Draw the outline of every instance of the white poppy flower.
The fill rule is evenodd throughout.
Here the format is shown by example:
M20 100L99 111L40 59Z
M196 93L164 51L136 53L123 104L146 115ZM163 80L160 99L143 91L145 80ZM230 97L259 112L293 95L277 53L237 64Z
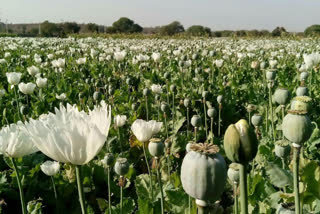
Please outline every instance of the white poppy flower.
M29 74L33 76L39 73L39 68L35 66L30 66L32 67L28 67L27 70Z
M9 84L14 85L20 84L18 83L20 82L22 73L12 72L8 73L6 73L7 79L9 83Z
M149 141L152 137L153 135L157 134L160 130L162 126L162 122L158 122L153 120L149 121L148 122L140 119L138 119L132 124L131 129L133 133L140 142L145 142Z
M53 176L59 172L60 166L59 162L53 161L48 161L44 162L44 163L40 165L40 167L43 173L49 176Z
M116 128L124 126L125 123L127 119L126 115L116 115L114 118L114 124Z
M36 86L34 83L22 83L24 82L21 83L18 85L19 89L23 94L30 95L33 93Z
M60 109L55 109L55 114L50 113L44 118L40 120L31 120L29 125L27 127L32 136L34 143L40 151L52 159L64 163L70 163L76 165L83 165L89 162L99 153L103 146L108 135L109 128L111 123L111 107L107 106L103 101L100 106L97 106L88 114L83 111L79 111L76 105L72 106L68 104L66 108L60 105Z
M36 83L39 88L42 88L46 87L47 83L47 78L44 78L38 77L36 81Z
M156 94L161 94L162 93L162 89L161 85L159 85L153 84L151 87L152 92Z
M31 137L25 125L20 121L16 124L12 124L9 126L2 128L0 132L0 154L3 154L7 156L15 158L19 158L36 152L38 151L37 147L35 146Z

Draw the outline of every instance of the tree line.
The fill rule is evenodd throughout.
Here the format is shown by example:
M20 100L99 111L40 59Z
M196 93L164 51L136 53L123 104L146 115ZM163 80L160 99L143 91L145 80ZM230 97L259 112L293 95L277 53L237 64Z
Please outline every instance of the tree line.
M235 31L229 30L217 31L213 31L208 27L200 25L193 25L185 29L181 22L175 21L166 25L155 27L144 28L127 17L122 17L111 25L113 26L108 26L98 25L94 23L83 24L79 24L75 22L53 23L48 21L38 24L13 24L5 25L4 23L0 23L0 33L5 33L14 34L20 36L32 36L55 37L65 37L71 34L94 33L117 34L132 34L136 33L149 34L155 34L169 36L180 34L191 36L220 37L233 37L231 36L240 37L274 37L287 36L293 34L286 31L285 27L276 27L273 31L263 30L239 30ZM297 34L303 36L315 36L320 35L320 25L313 25L305 29L305 31Z

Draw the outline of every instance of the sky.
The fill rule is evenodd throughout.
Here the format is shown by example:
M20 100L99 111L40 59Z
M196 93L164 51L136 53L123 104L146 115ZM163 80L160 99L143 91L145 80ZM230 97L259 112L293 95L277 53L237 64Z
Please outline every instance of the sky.
M121 17L127 17L144 27L159 26L167 24L173 21L179 21L186 28L192 25L202 25L210 27L213 30L238 30L242 29L249 30L256 29L260 30L264 29L271 30L278 26L283 26L289 31L293 32L304 31L305 28L313 24L320 24L320 0L0 0L0 18L3 23L8 19L8 23L38 23L47 20L54 22L74 21L80 23L87 23L91 22L108 26Z

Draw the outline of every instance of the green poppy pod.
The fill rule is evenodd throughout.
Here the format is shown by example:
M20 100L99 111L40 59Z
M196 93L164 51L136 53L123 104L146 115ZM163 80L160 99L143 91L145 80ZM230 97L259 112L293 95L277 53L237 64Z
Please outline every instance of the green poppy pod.
M230 161L238 163L246 164L254 158L257 152L258 142L256 135L253 130L249 126L247 120L241 119L235 124L231 124L227 129L224 136L224 146L226 155Z
M214 118L217 114L217 112L215 108L210 108L207 110L207 114L210 118Z
M285 137L291 142L295 144L301 145L306 141L308 140L312 132L312 125L310 120L305 111L296 111L290 110L286 116L284 118L282 124L282 130Z
M238 183L240 178L239 171L239 165L236 163L231 163L229 166L229 168L227 172L228 177L232 182L237 183Z
M146 96L150 95L151 92L150 91L148 88L144 88L146 89L143 89L143 96Z
M308 75L308 72L302 72L300 75L300 81L305 81L308 77L309 73Z
M262 116L259 114L254 114L251 118L251 123L255 126L259 126L261 124L262 120Z
M115 165L114 169L116 173L120 176L123 176L128 173L129 169L129 164L126 158L118 158L115 164Z
M286 90L288 89L279 88L277 89L276 90L274 94L274 98L276 102L280 105L284 105L289 102L290 96L290 91Z
M138 109L139 105L138 103L134 103L131 105L131 109L134 111L136 111Z
M296 96L298 97L294 97L291 103L290 110L299 111L304 111L308 112L310 110L311 106L310 104L312 100L310 97L306 96Z
M296 95L299 96L308 96L308 88L303 86L301 86L297 88L296 91Z
M101 97L101 93L97 91L95 91L93 95L94 102L95 101L96 101L100 99Z
M276 75L277 74L273 71L268 71L267 70L266 75L267 80L272 81L275 79Z
M166 103L162 103L161 106L161 111L165 113L169 111L170 108L168 104Z
M215 145L205 144L200 143L198 144L192 144L190 147L190 152L187 153L182 163L181 170L181 180L184 191L190 196L198 200L208 201L213 202L219 199L224 190L226 182L227 174L227 167L225 161L222 156L218 152L219 148Z
M203 91L202 94L202 98L207 99L209 94L209 92L207 91Z
M284 158L288 157L290 154L291 148L289 143L288 140L281 140L276 142L275 143L275 155L278 157L283 159Z
M132 81L130 77L129 76L126 80L126 83L129 87L131 85Z
M153 157L157 157L158 158L163 155L165 146L163 142L160 139L156 138L152 138L152 140L151 138L148 146L149 152Z
M20 108L20 113L23 115L27 115L29 111L29 107L25 105L22 105Z
M186 108L190 106L190 102L191 102L189 98L185 98L184 101L184 105Z
M217 102L220 104L221 104L223 100L223 96L221 95L220 94L217 98Z
M170 90L171 92L175 92L176 90L176 85L172 84L171 86L170 84Z
M111 153L107 153L102 161L102 163L106 165L107 166L111 166L113 164L114 160L114 155Z
M191 119L191 124L195 127L200 127L202 122L201 117L198 115L193 115L193 117Z

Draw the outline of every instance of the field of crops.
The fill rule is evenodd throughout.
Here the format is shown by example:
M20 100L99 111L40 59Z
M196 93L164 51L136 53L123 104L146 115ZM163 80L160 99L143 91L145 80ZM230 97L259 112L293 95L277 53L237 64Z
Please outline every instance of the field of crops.
M314 39L289 40L183 39L106 39L99 38L69 39L45 38L0 38L0 213L66 213L70 214L87 213L193 214L216 213L292 214L320 213L320 132L318 128L320 109L320 48L319 41Z

